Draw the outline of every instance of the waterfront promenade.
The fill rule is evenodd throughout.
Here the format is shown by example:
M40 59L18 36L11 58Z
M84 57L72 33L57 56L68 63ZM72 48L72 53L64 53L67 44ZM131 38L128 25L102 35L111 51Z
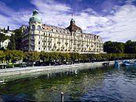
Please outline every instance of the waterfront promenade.
M31 67L17 68L1 69L0 70L0 78L4 78L4 79L16 77L27 76L25 77L32 75L48 74L63 72L72 71L70 72L74 71L73 72L77 70L86 69L91 69L99 67L102 67L103 65L103 63L108 62L106 61L101 61L103 62L84 63L75 64L67 65L50 66L37 66ZM110 63L108 64L113 65L114 63L114 61L108 61Z

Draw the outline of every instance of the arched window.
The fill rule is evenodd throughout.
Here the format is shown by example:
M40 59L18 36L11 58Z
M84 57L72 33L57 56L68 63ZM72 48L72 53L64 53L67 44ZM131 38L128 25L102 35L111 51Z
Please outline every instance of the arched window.
M35 25L32 25L32 29L34 32L35 28Z
M41 26L39 24L37 29L40 31L41 30Z

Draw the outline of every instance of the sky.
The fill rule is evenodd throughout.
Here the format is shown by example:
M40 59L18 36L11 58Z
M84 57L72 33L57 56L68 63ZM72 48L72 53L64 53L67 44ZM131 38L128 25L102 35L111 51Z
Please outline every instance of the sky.
M71 19L72 18L75 20L77 25L82 28L83 31L87 33L95 34L100 35L103 39L105 41L116 41L125 42L128 40L136 40L136 0L0 0L0 28L10 26L11 29L16 29L20 27L22 25L28 25L29 19L32 15L32 11L35 10L35 9L39 11L39 15L42 19L43 24L47 24L61 27L65 28L68 26Z

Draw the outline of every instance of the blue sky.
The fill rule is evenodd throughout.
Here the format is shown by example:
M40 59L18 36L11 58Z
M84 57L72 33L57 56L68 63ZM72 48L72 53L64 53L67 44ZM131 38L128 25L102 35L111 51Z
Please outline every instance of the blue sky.
M71 18L75 18L76 24L82 28L84 32L91 33L93 33L99 35L106 41L110 40L115 41L122 41L124 42L128 40L136 40L136 0L0 0L0 27L2 28L7 26L8 25L13 29L20 27L22 25L28 25L29 18L31 17L33 9L37 9L38 10L42 19L43 23L51 25L53 25L61 27L67 27Z

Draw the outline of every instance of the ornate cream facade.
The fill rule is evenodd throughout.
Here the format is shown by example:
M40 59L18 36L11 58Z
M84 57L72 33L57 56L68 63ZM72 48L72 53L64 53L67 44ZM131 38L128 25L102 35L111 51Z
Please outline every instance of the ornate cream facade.
M95 53L95 54L99 53L103 53L103 43L101 37L97 35L91 34L83 33L81 28L77 26L76 25L74 20L72 19L71 19L69 27L65 28L55 27L57 26L51 26L43 24L41 19L38 15L38 11L34 11L32 16L29 21L29 26L24 26L22 27L23 31L23 36L24 34L22 41L22 50L27 51L36 51L41 52L39 51L52 52L67 52L84 53Z

